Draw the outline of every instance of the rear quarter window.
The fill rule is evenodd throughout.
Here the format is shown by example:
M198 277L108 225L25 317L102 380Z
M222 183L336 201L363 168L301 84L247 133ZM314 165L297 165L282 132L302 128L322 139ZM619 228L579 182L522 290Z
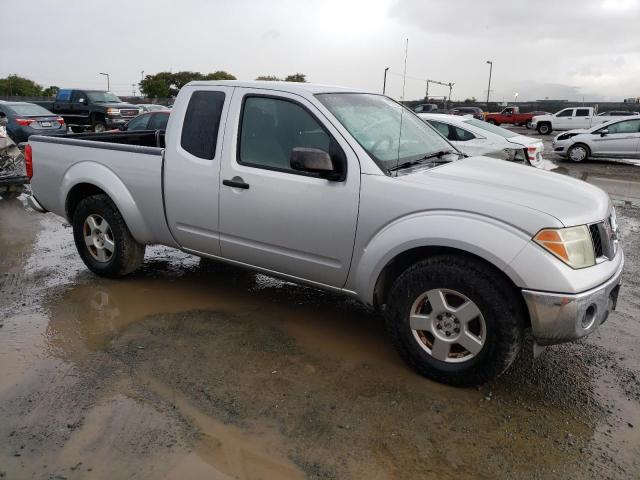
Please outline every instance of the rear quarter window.
M221 115L225 99L225 93L216 91L195 91L190 98L183 124L181 138L181 145L184 150L195 156L203 159L212 160L215 156L218 133Z

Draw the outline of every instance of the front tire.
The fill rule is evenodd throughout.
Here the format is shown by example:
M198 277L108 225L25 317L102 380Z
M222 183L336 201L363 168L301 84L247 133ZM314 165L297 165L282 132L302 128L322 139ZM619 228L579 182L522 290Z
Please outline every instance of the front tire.
M76 247L86 266L97 275L110 278L118 278L126 275L138 269L144 260L145 246L137 242L132 236L116 206L108 196L104 194L90 196L80 201L73 214L73 231Z
M574 162L580 162L588 160L590 153L589 147L583 144L577 143L579 144L572 145L567 151L567 158Z
M538 133L542 135L547 135L551 133L552 132L552 128L550 124L548 123L540 123L542 124L538 124L537 129Z
M95 120L92 125L93 131L96 133L102 133L106 131L106 126L105 122L99 119Z
M423 376L442 383L463 387L482 384L502 374L511 364L517 355L523 342L524 310L516 292L504 277L479 260L458 255L437 255L416 263L397 278L392 287L385 311L387 328L396 349L402 358L415 370Z

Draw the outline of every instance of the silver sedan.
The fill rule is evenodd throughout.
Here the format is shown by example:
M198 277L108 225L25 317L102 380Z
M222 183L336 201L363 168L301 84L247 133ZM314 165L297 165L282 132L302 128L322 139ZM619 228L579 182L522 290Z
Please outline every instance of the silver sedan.
M634 116L609 122L584 130L573 130L562 133L555 137L552 144L554 152L564 157L576 162L584 161L591 157L630 158L640 158L640 116Z

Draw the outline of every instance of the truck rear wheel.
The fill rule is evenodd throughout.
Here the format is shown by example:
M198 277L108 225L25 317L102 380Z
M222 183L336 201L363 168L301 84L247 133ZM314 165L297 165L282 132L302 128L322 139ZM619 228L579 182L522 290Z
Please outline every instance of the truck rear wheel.
M539 133L543 135L547 135L551 133L552 132L552 128L550 124L548 123L539 123L537 127L538 134Z
M73 231L75 243L78 251L85 264L90 270L98 275L110 278L116 278L124 276L136 270L144 261L145 246L139 243L133 238L116 206L107 195L101 194L88 197L80 201L73 214Z
M412 368L425 377L454 386L468 386L479 385L500 375L509 367L518 354L523 341L524 313L516 291L500 274L478 260L458 255L441 255L428 258L415 264L399 276L392 287L385 312L387 328L393 343L400 355Z
M498 123L493 119L488 119L487 122L493 125L498 125Z

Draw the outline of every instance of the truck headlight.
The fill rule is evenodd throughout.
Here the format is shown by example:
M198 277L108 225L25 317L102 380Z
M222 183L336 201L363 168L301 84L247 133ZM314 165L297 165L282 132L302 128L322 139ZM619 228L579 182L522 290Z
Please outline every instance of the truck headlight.
M106 110L106 114L112 116L116 116L120 115L120 110L117 108L107 108Z
M589 229L585 224L580 226L558 229L543 229L534 236L533 240L539 245L548 251L571 267L577 269L595 265L595 257L593 245Z

